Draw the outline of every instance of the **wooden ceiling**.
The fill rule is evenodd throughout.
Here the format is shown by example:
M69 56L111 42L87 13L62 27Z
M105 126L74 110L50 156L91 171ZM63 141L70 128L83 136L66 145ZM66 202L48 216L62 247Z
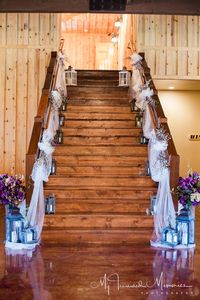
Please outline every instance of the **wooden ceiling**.
M114 25L115 21L121 16L118 14L92 14L89 13L85 14L62 14L62 32L65 33L84 33L105 34L110 34L116 31L116 29Z

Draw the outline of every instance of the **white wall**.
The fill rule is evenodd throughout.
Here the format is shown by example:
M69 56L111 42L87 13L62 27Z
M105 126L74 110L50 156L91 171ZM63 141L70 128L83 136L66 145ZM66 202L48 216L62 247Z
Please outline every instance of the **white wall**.
M165 114L168 119L168 123L174 140L177 151L180 156L180 175L185 176L190 166L194 171L200 172L200 142L190 141L188 137L191 134L200 134L200 91L159 91L159 95L161 103L163 107Z

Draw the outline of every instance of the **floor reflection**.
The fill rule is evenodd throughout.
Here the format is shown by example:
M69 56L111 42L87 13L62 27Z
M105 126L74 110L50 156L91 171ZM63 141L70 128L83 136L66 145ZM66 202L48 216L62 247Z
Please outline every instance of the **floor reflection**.
M44 287L45 269L43 260L39 246L35 251L26 250L22 250L14 251L9 249L5 249L5 269L3 278L0 281L0 291L1 299L10 299L12 294L14 297L14 299L36 299L47 300L52 299L50 294Z
M135 249L131 247L124 247L120 249L105 248L78 248L50 247L42 248L38 247L34 252L30 251L14 253L8 250L5 253L5 258L4 273L0 281L0 299L27 300L31 299L38 300L62 299L70 300L89 299L87 300L119 299L127 300L132 299L136 300L141 299L155 300L180 299L200 299L200 289L198 274L199 264L195 265L195 249L183 250L155 250L148 247ZM119 291L115 282L112 283L110 297L102 286L95 290L90 288L90 283L95 280L98 281L104 274L108 274L118 273L120 277L120 283L136 284L140 281L148 285L144 288L121 288Z
M153 265L153 287L152 287L148 297L148 300L158 299L159 296L163 300L171 299L175 296L187 299L199 296L200 299L199 286L199 281L195 280L194 263L194 249L181 249L183 250L169 249L165 250L157 250L154 258Z

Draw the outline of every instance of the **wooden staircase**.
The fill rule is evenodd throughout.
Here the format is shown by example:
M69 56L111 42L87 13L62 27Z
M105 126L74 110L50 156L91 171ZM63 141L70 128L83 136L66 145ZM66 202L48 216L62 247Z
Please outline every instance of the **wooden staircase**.
M127 87L118 87L118 71L78 71L78 87L68 87L68 104L67 111L63 112L65 116L65 123L62 129L64 133L64 143L55 147L54 158L57 163L57 174L49 177L49 182L45 184L45 195L54 194L56 198L56 215L46 215L42 239L46 242L65 244L82 243L109 244L142 243L148 243L153 230L153 218L146 215L145 209L150 206L150 196L156 193L157 186L145 172L145 166L147 159L147 145L140 145L139 138L141 130L135 127L135 113L131 112Z

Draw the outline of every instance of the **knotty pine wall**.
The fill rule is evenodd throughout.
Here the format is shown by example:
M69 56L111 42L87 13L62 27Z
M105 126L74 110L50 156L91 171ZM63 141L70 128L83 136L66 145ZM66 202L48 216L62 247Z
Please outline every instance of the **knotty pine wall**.
M58 22L59 14L17 13L1 13L0 16L0 173L7 172L10 174L24 174L25 170L25 157L33 125L34 117L36 113L45 77L46 68L48 65L51 50L57 50L59 42L59 26Z
M154 15L138 15L137 30L137 47L138 51L144 52L149 66L150 66L153 77L159 79L167 78L174 79L200 79L200 16L176 16Z
M71 65L76 69L83 69L87 70L91 69L92 70L97 69L100 64L101 63L97 61L96 56L96 49L98 45L98 44L105 43L109 43L111 39L107 34L87 33L66 33L62 32L62 37L65 41L64 45L64 49L70 65ZM112 62L111 63L111 69L117 69L117 57L116 60Z

